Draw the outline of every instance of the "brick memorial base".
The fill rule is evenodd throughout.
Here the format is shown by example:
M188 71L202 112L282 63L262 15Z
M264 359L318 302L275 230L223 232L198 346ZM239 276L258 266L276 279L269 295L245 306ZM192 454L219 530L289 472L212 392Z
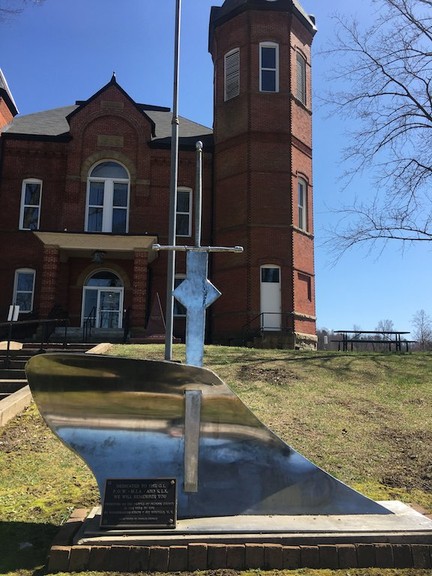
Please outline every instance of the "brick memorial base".
M189 534L177 530L158 532L154 531L124 534L102 531L97 535L90 535L97 519L98 510L77 509L59 531L49 552L48 572L77 572L86 570L135 572L148 571L173 572L218 569L266 569L326 568L333 569L362 568L432 568L432 520L409 507L395 502L396 510L394 517L385 516L384 529L378 530L375 521L368 527L368 518L362 515L359 524L364 526L354 534L351 530L349 521L346 530L339 525L337 531L297 531L278 533L241 533L237 530L230 532L214 530L209 532L209 518L202 535L192 530ZM291 517L293 524L305 525L308 521L307 517ZM230 520L235 527L237 518L243 521L243 517L225 518L225 524ZM323 517L322 520L327 527L331 517ZM343 517L337 516L334 521L344 522ZM320 522L320 517L312 517L315 522ZM213 519L216 525L219 519Z

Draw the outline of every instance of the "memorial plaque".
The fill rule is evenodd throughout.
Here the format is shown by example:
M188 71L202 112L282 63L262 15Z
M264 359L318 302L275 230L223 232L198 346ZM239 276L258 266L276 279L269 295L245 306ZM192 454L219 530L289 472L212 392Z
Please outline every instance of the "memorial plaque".
M102 509L101 528L174 528L176 524L177 509L176 488L176 479L106 479L105 494Z

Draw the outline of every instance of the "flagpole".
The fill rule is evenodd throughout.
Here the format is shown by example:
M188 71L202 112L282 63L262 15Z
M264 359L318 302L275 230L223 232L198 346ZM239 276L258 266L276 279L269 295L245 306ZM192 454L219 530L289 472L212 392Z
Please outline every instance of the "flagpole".
M172 246L176 245L176 221L177 199L178 165L178 133L179 129L178 106L179 65L180 55L180 37L181 15L181 0L176 0L175 32L174 55L173 107L172 114L171 160L170 185L169 224L169 236L168 244ZM174 305L174 298L172 294L174 289L175 273L175 250L168 251L167 280L166 321L165 350L165 360L172 360L173 325Z

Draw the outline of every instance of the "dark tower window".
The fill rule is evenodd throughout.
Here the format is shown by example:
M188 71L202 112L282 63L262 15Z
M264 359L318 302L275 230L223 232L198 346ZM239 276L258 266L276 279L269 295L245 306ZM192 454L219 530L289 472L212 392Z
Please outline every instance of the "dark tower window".
M260 91L265 92L279 92L279 46L274 43L260 43Z

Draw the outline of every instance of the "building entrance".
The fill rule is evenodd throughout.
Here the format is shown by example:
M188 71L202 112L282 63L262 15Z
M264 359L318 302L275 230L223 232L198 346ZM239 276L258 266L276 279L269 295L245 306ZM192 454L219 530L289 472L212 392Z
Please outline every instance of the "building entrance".
M83 292L82 325L89 318L95 328L114 329L122 328L122 318L124 289L119 277L110 271L103 271L92 275L87 281L84 287Z
M281 295L280 272L280 268L273 266L261 266L261 288L260 292L261 296L261 330L278 331L281 329Z

